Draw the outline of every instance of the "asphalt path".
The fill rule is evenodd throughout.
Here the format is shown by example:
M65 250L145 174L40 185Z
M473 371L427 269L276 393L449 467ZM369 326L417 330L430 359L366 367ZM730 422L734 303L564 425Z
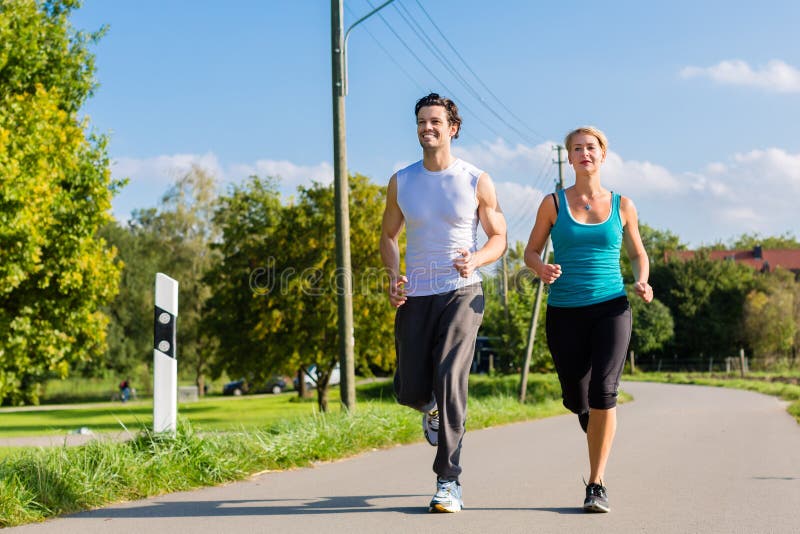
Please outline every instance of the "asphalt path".
M619 430L607 471L611 514L586 514L580 509L584 494L582 478L588 474L585 438L574 416L562 416L466 433L462 456L465 509L457 514L429 514L426 509L436 483L431 468L435 449L424 443L373 451L346 460L320 464L311 468L260 474L246 481L201 490L171 494L54 519L44 523L8 529L12 532L94 533L99 532L193 532L426 533L603 532L626 533L800 533L800 426L785 412L785 404L772 397L733 389L627 382L622 387L636 399L619 407Z

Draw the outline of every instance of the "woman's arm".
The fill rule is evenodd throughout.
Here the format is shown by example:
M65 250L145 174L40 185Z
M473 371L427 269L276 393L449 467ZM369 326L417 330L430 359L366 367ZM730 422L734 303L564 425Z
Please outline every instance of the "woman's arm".
M641 239L638 226L638 215L633 201L625 197L621 197L620 204L623 226L623 241L630 260L635 280L634 289L638 296L648 303L653 300L653 288L648 284L649 272L649 259Z
M537 274L541 278L544 283L551 284L561 275L561 269L560 265L554 264L547 264L541 258L542 252L550 235L550 231L556 220L557 214L555 203L553 196L549 195L544 198L539 207L534 226L531 231L528 243L525 249L524 258L525 264Z

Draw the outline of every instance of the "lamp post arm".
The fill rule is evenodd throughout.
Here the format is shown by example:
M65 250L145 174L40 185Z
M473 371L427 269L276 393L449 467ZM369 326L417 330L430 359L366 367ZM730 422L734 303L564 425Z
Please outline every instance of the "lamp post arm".
M388 0L359 19L350 26L345 33L342 57L344 77L343 84L343 95L346 96L348 92L348 79L347 56L347 42L351 31L358 25L385 7L395 0Z

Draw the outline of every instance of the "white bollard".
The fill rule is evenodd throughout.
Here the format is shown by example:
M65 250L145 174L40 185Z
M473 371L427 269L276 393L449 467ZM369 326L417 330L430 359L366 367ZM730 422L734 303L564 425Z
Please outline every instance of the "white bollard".
M177 363L176 340L176 324L178 312L178 282L162 273L157 273L155 285L154 353L154 385L153 426L154 432L175 432L176 428L177 408Z

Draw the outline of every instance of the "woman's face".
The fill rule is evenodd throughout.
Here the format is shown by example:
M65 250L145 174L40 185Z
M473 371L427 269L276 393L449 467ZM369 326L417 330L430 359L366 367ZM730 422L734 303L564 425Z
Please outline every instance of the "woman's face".
M593 172L599 170L605 158L605 154L597 138L593 135L585 133L578 133L571 139L571 146L568 155L569 162L577 172L581 171L586 172Z

